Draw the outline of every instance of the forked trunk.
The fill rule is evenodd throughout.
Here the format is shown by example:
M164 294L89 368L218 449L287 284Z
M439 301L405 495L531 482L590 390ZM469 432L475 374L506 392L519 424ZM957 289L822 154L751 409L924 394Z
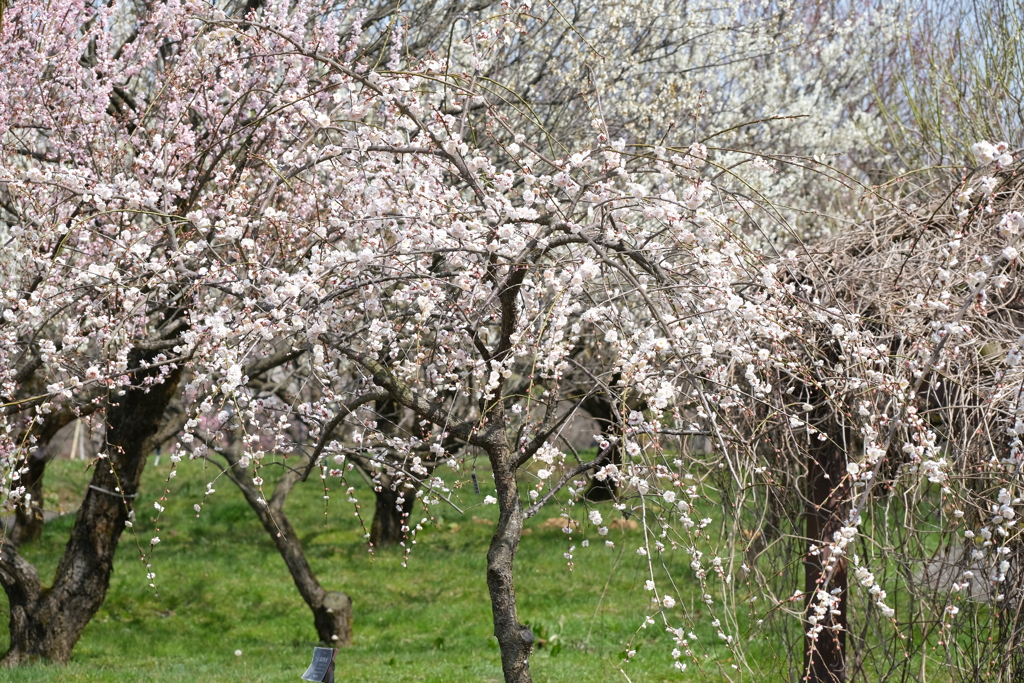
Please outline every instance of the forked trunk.
M361 459L355 462L369 479L374 482L375 502L375 510L370 531L370 543L375 549L397 545L407 538L409 530L408 520L415 502L415 497L418 487L416 483L397 474L388 474L370 467ZM402 422L404 407L393 399L381 399L374 402L379 425L383 433L389 436L400 436L402 432L399 426ZM422 439L429 434L429 429L423 430L418 416L411 425L412 431Z
M10 602L10 647L0 663L8 667L42 659L66 664L83 630L105 600L117 544L134 501L146 460L146 441L158 428L164 411L177 385L178 372L174 371L160 383L144 388L140 384L160 374L158 368L133 373L134 384L121 396L111 395L106 415L106 446L103 456L97 460L93 475L50 590L44 589L34 567L18 555L14 544L6 543L0 553L0 579ZM129 368L138 368L145 355L134 349L129 356Z

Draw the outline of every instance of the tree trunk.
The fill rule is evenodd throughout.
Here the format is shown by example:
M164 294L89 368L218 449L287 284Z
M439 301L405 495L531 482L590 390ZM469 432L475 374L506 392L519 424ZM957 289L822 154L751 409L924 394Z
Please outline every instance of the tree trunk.
M239 459L236 449L239 442L235 441L229 448L218 451L229 463L229 476L242 492L250 506L271 538L285 563L301 596L312 612L319 641L327 647L350 646L352 638L352 601L345 593L325 590L318 581L306 559L299 539L283 509L288 494L301 477L302 466L285 472L278 481L271 499L266 501L250 481L251 471L238 466Z
M352 601L345 593L325 590L317 580L307 562L299 540L283 510L272 510L258 501L253 507L265 529L271 537L287 567L300 594L312 612L319 641L327 647L350 646L352 638Z
M414 482L382 476L380 484L375 489L375 511L370 530L370 544L376 548L394 546L407 539L409 530L409 518L416 499L417 487Z
M132 373L134 385L121 396L110 396L106 417L106 452L96 463L93 475L50 590L43 589L35 568L18 555L13 544L5 544L0 555L0 578L10 603L10 646L0 664L14 666L42 659L66 664L83 630L105 599L117 544L128 517L146 461L145 445L148 438L157 431L164 411L177 385L179 371L173 371L159 384L143 387L144 380L159 376L159 368ZM147 355L135 348L129 355L129 367L136 370Z
M415 497L418 487L413 481L405 480L397 473L391 474L369 467L364 459L356 459L355 463L372 482L375 495L375 510L370 531L370 543L373 547L378 548L397 545L406 539L408 534L408 520L415 502ZM401 436L401 431L399 426L402 421L404 407L392 398L375 400L374 404L378 424L383 434L390 436ZM429 430L421 430L418 417L413 420L412 430L418 437L423 438L429 434Z
M621 447L624 441L621 437L622 428L616 419L612 404L604 394L596 394L586 397L580 407L599 423L601 435L610 441L614 438L618 440L611 453L610 464L621 465ZM586 500L592 502L603 502L616 500L617 494L617 487L614 479L608 478L602 481L592 477L584 494ZM612 383L617 382L618 374L612 379Z
M488 551L487 582L491 601L495 635L500 648L505 683L531 683L529 660L535 636L529 628L518 621L513 571L515 556L523 529L524 515L516 480L516 454L505 446L498 446L489 453L493 471L499 508L499 520Z
M281 510L272 510L260 502L253 506L265 529L271 537L287 567L300 594L312 612L319 641L327 647L350 646L352 638L352 601L345 593L325 590L317 580L307 562L299 540L286 514Z
M815 639L805 635L804 680L815 683L843 683L846 679L846 633L848 629L847 607L848 577L846 553L831 559L828 544L833 542L833 537L845 524L849 513L848 488L844 483L846 459L844 447L847 442L845 430L835 423L836 418L829 414L811 423L829 438L821 442L814 435L808 450L808 472L806 498L806 534L808 541L821 549L817 554L807 554L804 559L807 606L804 625L805 634L813 627L807 618L815 614L811 605L822 604L814 597L825 580L830 559L834 565L826 592L835 594L838 600L834 608L838 613L828 612L818 618L818 625L825 626Z

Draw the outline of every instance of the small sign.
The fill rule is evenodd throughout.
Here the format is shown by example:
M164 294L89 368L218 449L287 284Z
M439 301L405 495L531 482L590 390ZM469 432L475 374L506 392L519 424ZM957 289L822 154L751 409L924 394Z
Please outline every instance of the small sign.
M323 683L334 683L334 666L337 649L316 647L315 646L312 661L309 667L302 676L302 680Z

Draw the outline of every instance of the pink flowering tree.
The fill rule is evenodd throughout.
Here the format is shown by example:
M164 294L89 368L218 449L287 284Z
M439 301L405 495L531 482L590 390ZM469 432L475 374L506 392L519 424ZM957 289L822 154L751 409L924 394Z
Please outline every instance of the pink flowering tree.
M223 397L245 377L255 380L304 352L273 341L242 353L223 339L243 340L224 326L244 311L224 304L247 292L216 274L229 265L207 239L228 228L237 266L245 270L259 227L245 238L247 213L273 217L278 184L287 190L273 165L253 160L298 153L296 130L303 125L291 84L312 74L278 59L246 64L228 32L217 33L191 8L166 3L141 16L120 5L101 10L75 2L43 6L27 2L7 9L3 25L5 59L15 66L3 75L2 172L5 241L3 327L5 507L29 505L33 456L61 423L88 414L100 417L106 440L54 581L45 589L35 569L17 553L17 537L4 542L0 576L11 603L11 646L3 661L11 666L40 656L66 662L82 629L103 601L119 536L132 525L138 482L148 453L201 415L186 402L207 398L214 385ZM262 273L277 272L302 246L278 235L275 241L287 251L277 263L251 262ZM325 591L314 581L306 581L308 603L320 612ZM145 548L160 540L136 540L145 562Z

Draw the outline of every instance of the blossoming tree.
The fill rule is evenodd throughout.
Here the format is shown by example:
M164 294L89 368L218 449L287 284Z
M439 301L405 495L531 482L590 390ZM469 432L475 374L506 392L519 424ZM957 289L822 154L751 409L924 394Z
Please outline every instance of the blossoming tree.
M640 518L651 613L642 629L660 623L672 641L675 667L702 666L718 649L693 635L695 621L707 619L736 667L757 672L742 645L780 620L799 637L803 673L811 680L844 679L848 674L850 570L885 623L897 618L877 569L849 554L859 540L884 548L888 525L863 522L886 489L928 498L931 484L989 514L970 487L950 484L953 443L968 453L965 425L999 426L1014 399L1014 345L996 370L978 369L976 325L1008 345L1012 303L993 294L1013 281L1020 216L1005 210L1004 180L1016 157L1009 150L981 145L977 153L1002 172L964 185L953 220L935 233L779 254L772 247L789 228L787 214L745 186L742 172L721 173L707 146L682 131L649 144L627 144L596 106L564 149L540 144L533 120L494 96L480 72L503 45L523 39L529 6L512 6L450 54L406 61L396 23L374 69L359 57L369 15L300 2L270 2L241 19L199 4L168 2L146 12L63 1L15 3L4 15L0 167L6 246L0 354L2 361L4 506L24 504L27 458L62 416L101 415L106 442L50 590L11 542L1 546L0 579L11 601L11 665L39 656L63 662L104 597L117 541L133 523L139 478L151 445L170 441L172 462L219 455L282 552L325 640L344 640L347 625L334 616L338 599L311 575L281 507L290 487L315 471L330 489L354 459L402 507L404 534L414 534L403 492L429 506L444 504L450 492L437 468L459 469L467 448L486 454L493 474L499 518L488 552L486 577L506 681L527 682L533 634L520 622L514 583L515 558L525 520L553 501L581 511L588 481L613 482L618 510ZM1012 547L992 534L1011 535L1016 482L994 498L987 540L970 561L990 563L992 587L1006 580ZM615 426L589 457L567 451L558 439L569 420L599 395ZM801 588L791 597L793 577L764 569L776 545L806 565ZM935 378L955 365L981 388L960 401ZM958 608L942 587L929 593L947 631ZM268 467L290 467L269 497L262 488ZM599 539L608 531L600 511L585 514ZM992 469L1012 479L1016 450ZM880 264L868 279L857 267L873 258ZM143 563L158 537L138 542ZM757 536L748 533L751 519L769 520ZM989 325L993 305L1008 317ZM944 275L922 275L933 260ZM998 405L994 418L970 417Z

